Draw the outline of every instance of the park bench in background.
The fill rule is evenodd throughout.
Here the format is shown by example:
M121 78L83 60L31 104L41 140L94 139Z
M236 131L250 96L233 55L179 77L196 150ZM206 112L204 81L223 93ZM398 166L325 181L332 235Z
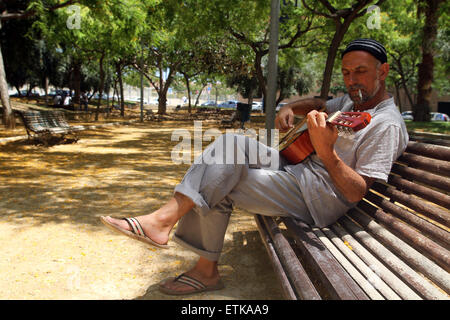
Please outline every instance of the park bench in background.
M76 132L82 130L84 126L73 126L69 125L65 117L64 112L58 110L52 111L48 111L29 110L25 111L15 111L19 114L26 129L29 139L33 139L38 142L47 145L54 137L60 140L65 139L66 135L72 135L72 141L77 141L78 139Z
M405 152L393 166L388 183L376 182L362 201L334 224L326 228L312 228L307 224L288 218L274 218L256 215L255 219L262 239L279 280L286 299L343 299L347 300L384 299L450 299L450 195L450 148L432 143L429 137L426 138L427 143L420 141L410 141Z

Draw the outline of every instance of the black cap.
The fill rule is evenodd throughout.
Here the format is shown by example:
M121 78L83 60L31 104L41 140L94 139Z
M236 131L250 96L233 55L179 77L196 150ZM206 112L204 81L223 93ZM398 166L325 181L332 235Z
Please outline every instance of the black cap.
M342 57L347 53L351 51L366 51L372 55L382 63L387 63L387 55L386 50L383 45L378 42L374 40L365 38L360 38L362 39L357 39L348 44L341 57Z

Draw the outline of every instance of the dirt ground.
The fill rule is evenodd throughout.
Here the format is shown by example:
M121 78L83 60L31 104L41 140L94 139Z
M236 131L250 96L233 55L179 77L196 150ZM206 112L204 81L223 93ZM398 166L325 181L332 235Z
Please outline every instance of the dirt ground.
M189 165L174 165L171 160L171 149L179 142L170 140L174 129L188 129L192 134L193 122L167 122L150 122L79 132L80 139L77 143L57 145L51 147L35 146L22 141L0 144L0 299L210 299L283 299L280 288L256 228L252 215L236 210L232 216L219 266L226 288L220 291L181 297L166 296L158 291L157 284L165 278L179 274L189 268L196 259L195 255L172 242L173 248L169 250L159 250L112 232L100 223L99 215L134 216L151 212L171 196L175 185L180 181Z

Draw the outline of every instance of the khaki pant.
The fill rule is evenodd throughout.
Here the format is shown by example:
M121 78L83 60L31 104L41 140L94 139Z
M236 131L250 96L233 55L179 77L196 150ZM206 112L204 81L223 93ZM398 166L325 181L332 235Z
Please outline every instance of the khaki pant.
M296 180L293 175L283 170L284 161L279 156L278 152L255 140L242 135L226 134L221 136L208 146L202 154L189 169L180 184L175 187L175 191L186 195L197 205L185 215L178 223L174 237L174 241L211 261L218 261L222 249L226 230L233 207L244 209L251 213L273 216L284 216L300 219L312 225L313 221L309 214Z

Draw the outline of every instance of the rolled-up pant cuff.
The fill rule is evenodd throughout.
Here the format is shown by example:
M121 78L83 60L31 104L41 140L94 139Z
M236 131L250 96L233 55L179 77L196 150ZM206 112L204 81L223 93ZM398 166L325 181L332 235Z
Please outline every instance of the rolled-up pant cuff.
M210 208L207 202L203 199L202 195L193 189L189 187L182 183L177 185L174 189L174 193L177 192L182 194L188 197L193 201L195 205L194 210L198 212L202 215L205 215L210 209Z
M221 252L213 252L200 249L190 244L179 237L175 235L174 235L172 239L176 243L191 251L200 256L208 260L213 261L218 261L220 257Z

